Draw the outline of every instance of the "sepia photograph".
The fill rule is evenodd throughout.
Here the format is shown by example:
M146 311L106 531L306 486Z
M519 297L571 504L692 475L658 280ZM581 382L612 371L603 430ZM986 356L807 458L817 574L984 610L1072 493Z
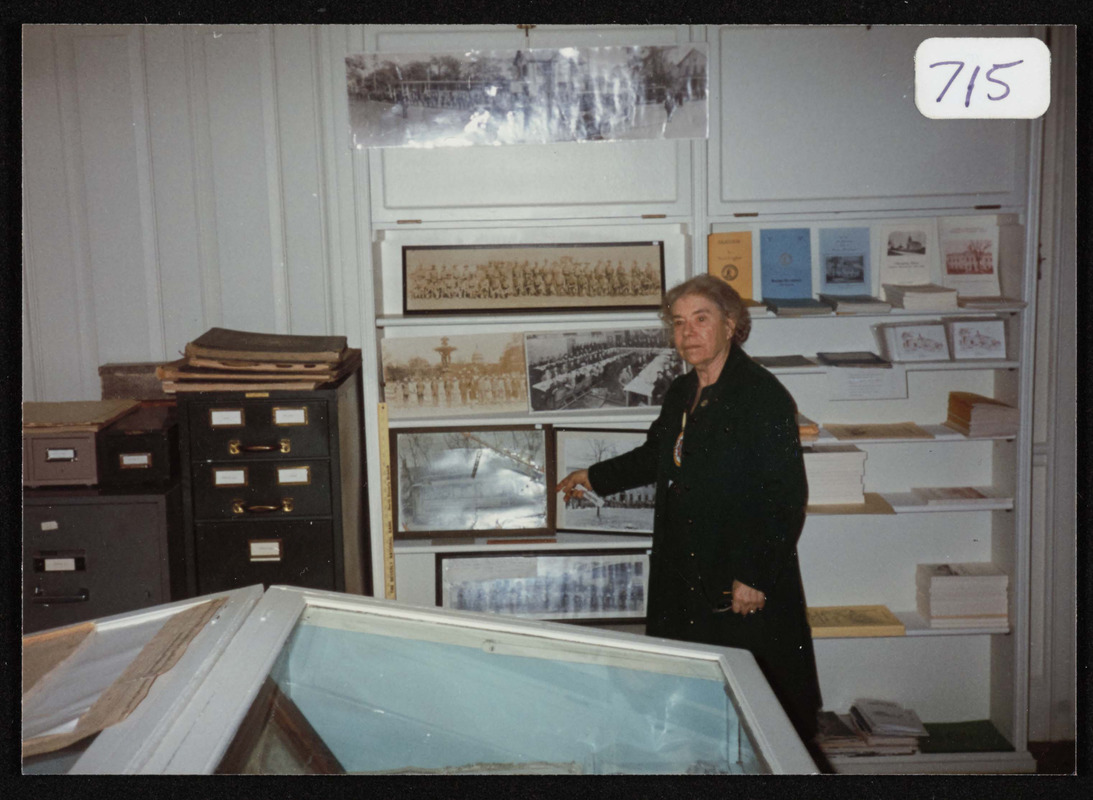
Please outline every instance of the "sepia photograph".
M544 428L521 426L504 428L397 430L391 432L392 488L395 538L413 538L457 535L466 537L480 531L494 535L525 535L531 533L548 533L553 530L548 488L552 443Z
M946 323L953 359L1006 359L1005 326L1003 319L989 319L950 320Z
M527 375L532 412L582 411L634 407L659 406L672 380L684 372L684 364L668 341L668 334L662 327L643 329L621 329L598 331L557 332L526 334Z
M911 254L920 255L926 253L926 245L927 235L925 231L917 230L894 230L889 233L887 244L887 252L889 256L894 256Z
M403 311L406 315L463 313L633 310L658 309L664 288L664 242L643 242L568 244L414 246L403 246Z
M577 551L565 553L485 555L437 554L437 604L444 608L562 621L640 620L646 616L646 585L649 557L646 550L598 552Z
M365 53L347 55L345 59L350 124L355 147L454 147L608 140L706 138L708 127L707 72L707 45L699 43L677 45L509 50L421 54Z
M449 415L484 415L528 412L528 403L523 338L521 334L491 334L397 338L385 338L380 342L385 397L391 419Z
M573 497L567 502L561 494L556 495L556 527L560 530L595 531L607 533L652 533L654 519L655 483L601 497L601 503L596 503L587 497ZM574 471L627 452L641 445L646 439L646 432L590 429L559 429L555 428L556 480Z

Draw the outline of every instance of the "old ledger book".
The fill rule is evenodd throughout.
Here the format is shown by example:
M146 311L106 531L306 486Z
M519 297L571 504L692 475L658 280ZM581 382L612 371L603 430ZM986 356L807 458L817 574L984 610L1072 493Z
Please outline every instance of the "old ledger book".
M734 288L745 302L758 305L754 300L752 258L752 235L750 231L713 233L708 236L708 273L724 281Z
M337 362L342 359L347 348L346 336L304 336L273 334L243 331L214 327L185 346L186 358L199 357L233 360L256 361L317 362Z
M871 606L848 606L810 607L806 610L813 638L905 636L905 626L885 605L873 605Z

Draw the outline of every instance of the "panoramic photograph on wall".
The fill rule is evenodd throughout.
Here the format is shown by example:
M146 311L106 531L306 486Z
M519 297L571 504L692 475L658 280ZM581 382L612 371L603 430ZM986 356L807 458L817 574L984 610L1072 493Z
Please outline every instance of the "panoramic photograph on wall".
M399 430L391 432L392 494L396 498L394 522L395 537L457 535L480 531L496 535L550 532L552 519L547 484L552 444L544 428L525 427L446 430Z
M675 349L669 345L665 329L657 328L621 330L531 333L524 335L531 408L532 412L586 411L600 409L659 406L672 380L684 372L684 366Z
M664 286L663 242L645 242L570 244L413 246L403 246L403 310L406 315L423 314L558 311L646 310L659 308Z
M523 338L520 333L386 338L380 341L385 400L391 419L433 416L455 416L527 413L528 405Z
M475 51L441 54L361 53L345 57L350 121L354 147L449 147L607 140L706 138L708 129L706 44L690 43L680 45Z
M446 608L552 620L634 620L646 617L646 583L650 556L643 550L630 552L499 555L441 554L437 604Z
M603 497L598 504L587 496L566 501L561 493L556 495L556 526L560 530L598 531L612 533L652 533L654 520L655 484L650 484ZM647 439L644 431L617 431L590 429L555 429L555 451L558 478L580 469L627 452L641 445Z

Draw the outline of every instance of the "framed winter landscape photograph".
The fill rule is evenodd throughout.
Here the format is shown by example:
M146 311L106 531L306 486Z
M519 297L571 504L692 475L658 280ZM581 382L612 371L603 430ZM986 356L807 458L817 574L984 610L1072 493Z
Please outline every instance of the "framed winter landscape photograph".
M655 497L655 484L644 486L599 498L601 502L597 503L587 497L564 500L561 494L556 494L556 526L558 530L593 531L608 533L652 533L653 528ZM571 472L627 452L641 445L647 436L644 432L595 429L561 429L555 428L556 481Z
M665 329L657 328L531 333L525 335L531 412L581 411L635 407L659 406L672 380L684 372L684 366L675 349L669 345Z
M647 549L622 550L508 553L496 555L443 553L437 555L437 605L446 608L568 622L591 621L639 621L645 618L649 557Z
M548 483L551 471L552 439L545 428L528 426L457 429L406 429L391 431L392 488L395 539L447 536L471 536L480 531L498 537L553 532L553 512Z
M959 360L970 359L1006 359L1005 326L1004 320L998 318L970 319L951 319L946 322L953 359Z
M525 312L654 310L659 308L664 288L664 242L644 242L498 245L403 246L402 250L403 268L403 311L405 315Z

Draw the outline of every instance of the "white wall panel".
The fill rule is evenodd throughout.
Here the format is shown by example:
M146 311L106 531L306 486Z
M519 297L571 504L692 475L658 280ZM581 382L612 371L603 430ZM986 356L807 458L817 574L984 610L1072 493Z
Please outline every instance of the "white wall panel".
M279 317L274 295L275 268L279 274L283 265L274 264L268 178L269 165L266 160L267 115L271 109L263 108L263 81L259 30L216 27L201 32L200 41L205 77L212 190L215 204L217 257L219 265L221 318L224 326L255 331L286 332L275 322Z

